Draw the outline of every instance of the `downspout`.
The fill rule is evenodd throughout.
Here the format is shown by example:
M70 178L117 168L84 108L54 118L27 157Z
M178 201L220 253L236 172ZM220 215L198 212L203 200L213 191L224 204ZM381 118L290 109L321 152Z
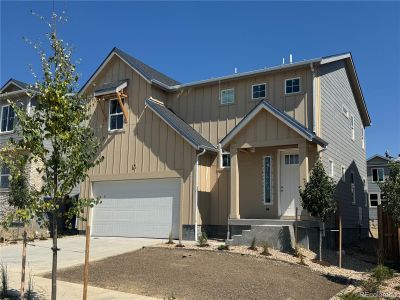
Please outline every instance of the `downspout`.
M199 161L200 156L204 155L206 151L207 150L203 148L202 152L198 153L196 156L195 178L195 182L194 183L195 187L194 192L194 203L195 201L194 208L194 223L195 228L194 229L195 239L196 243L198 239L198 223L197 219L198 211L198 187Z
M316 89L317 91L316 87L315 70L313 64L314 63L310 63L311 72L312 76L313 92L313 101L312 105L313 111L313 132L316 133Z

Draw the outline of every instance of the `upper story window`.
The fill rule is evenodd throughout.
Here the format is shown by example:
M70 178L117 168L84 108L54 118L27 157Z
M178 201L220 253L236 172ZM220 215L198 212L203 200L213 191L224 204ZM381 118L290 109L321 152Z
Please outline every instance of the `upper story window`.
M345 177L346 169L344 166L341 166L341 178L342 182L345 182L346 176Z
M300 92L300 78L298 77L299 78L286 79L285 82L285 94L289 94L296 93Z
M361 127L361 137L362 149L365 149L365 129L362 125Z
M384 169L382 168L373 168L372 171L372 182L383 182L384 180Z
M221 104L231 104L235 102L235 95L233 87L232 89L221 90L220 100Z
M124 119L123 111L122 110L117 99L114 99L109 101L109 130L111 131L116 130L123 129ZM122 103L124 103L124 99L122 99Z
M252 98L253 100L266 98L266 91L267 93L266 83L262 83L264 84L260 84L252 85Z
M15 115L13 108L9 105L4 105L6 106L2 106L1 115L1 132L9 132L13 131L14 127Z
M351 137L354 142L355 136L355 119L353 115L350 116L351 128Z
M0 180L0 188L9 188L9 182L10 170L6 165L2 165L1 167Z
M231 165L231 160L230 153L223 150L220 150L219 155L219 167L222 168L229 168Z
M334 165L333 160L330 159L329 162L329 176L333 178L334 174Z
M342 112L348 119L349 117L349 112L346 106L344 105L342 105Z
M371 193L370 195L369 193L370 207L377 207L379 203L379 201L378 194L376 193Z

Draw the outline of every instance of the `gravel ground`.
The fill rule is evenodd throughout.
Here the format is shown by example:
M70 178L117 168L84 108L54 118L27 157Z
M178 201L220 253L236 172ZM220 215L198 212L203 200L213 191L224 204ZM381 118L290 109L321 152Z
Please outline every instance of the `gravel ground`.
M172 296L178 299L314 299L328 299L343 289L343 285L330 281L318 273L297 264L291 264L263 257L228 252L206 251L195 251L185 248L176 248L166 249L152 247L90 263L89 285L167 299ZM83 266L60 270L58 274L60 280L80 283L82 280ZM44 276L49 278L49 273Z

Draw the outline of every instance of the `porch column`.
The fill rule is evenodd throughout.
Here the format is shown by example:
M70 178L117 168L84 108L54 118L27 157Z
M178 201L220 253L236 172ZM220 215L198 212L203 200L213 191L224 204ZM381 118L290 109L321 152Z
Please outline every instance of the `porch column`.
M307 142L306 140L305 140L298 144L299 150L299 186L303 188L304 186L305 181L308 182L309 178L309 170Z
M239 181L238 158L238 152L236 148L231 148L230 151L231 164L230 173L230 218L233 219L240 219L239 208Z

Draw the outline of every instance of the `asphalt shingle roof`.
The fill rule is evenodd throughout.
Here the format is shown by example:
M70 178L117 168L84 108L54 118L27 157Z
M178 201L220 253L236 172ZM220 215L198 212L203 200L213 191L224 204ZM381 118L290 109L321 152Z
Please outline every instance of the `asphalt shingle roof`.
M147 106L170 126L179 134L193 146L197 149L204 149L217 152L217 148L208 141L199 133L183 120L176 115L173 111L168 108L161 102L152 98L148 98L145 102Z
M101 87L95 90L95 93L101 93L114 92L116 88L120 86L129 80L125 79L124 80L120 80L113 82L102 85Z
M30 85L30 84L17 80L13 78L10 78L0 89L1 92L4 88L6 86L10 83L13 83L18 86L22 88L23 89L28 89Z

